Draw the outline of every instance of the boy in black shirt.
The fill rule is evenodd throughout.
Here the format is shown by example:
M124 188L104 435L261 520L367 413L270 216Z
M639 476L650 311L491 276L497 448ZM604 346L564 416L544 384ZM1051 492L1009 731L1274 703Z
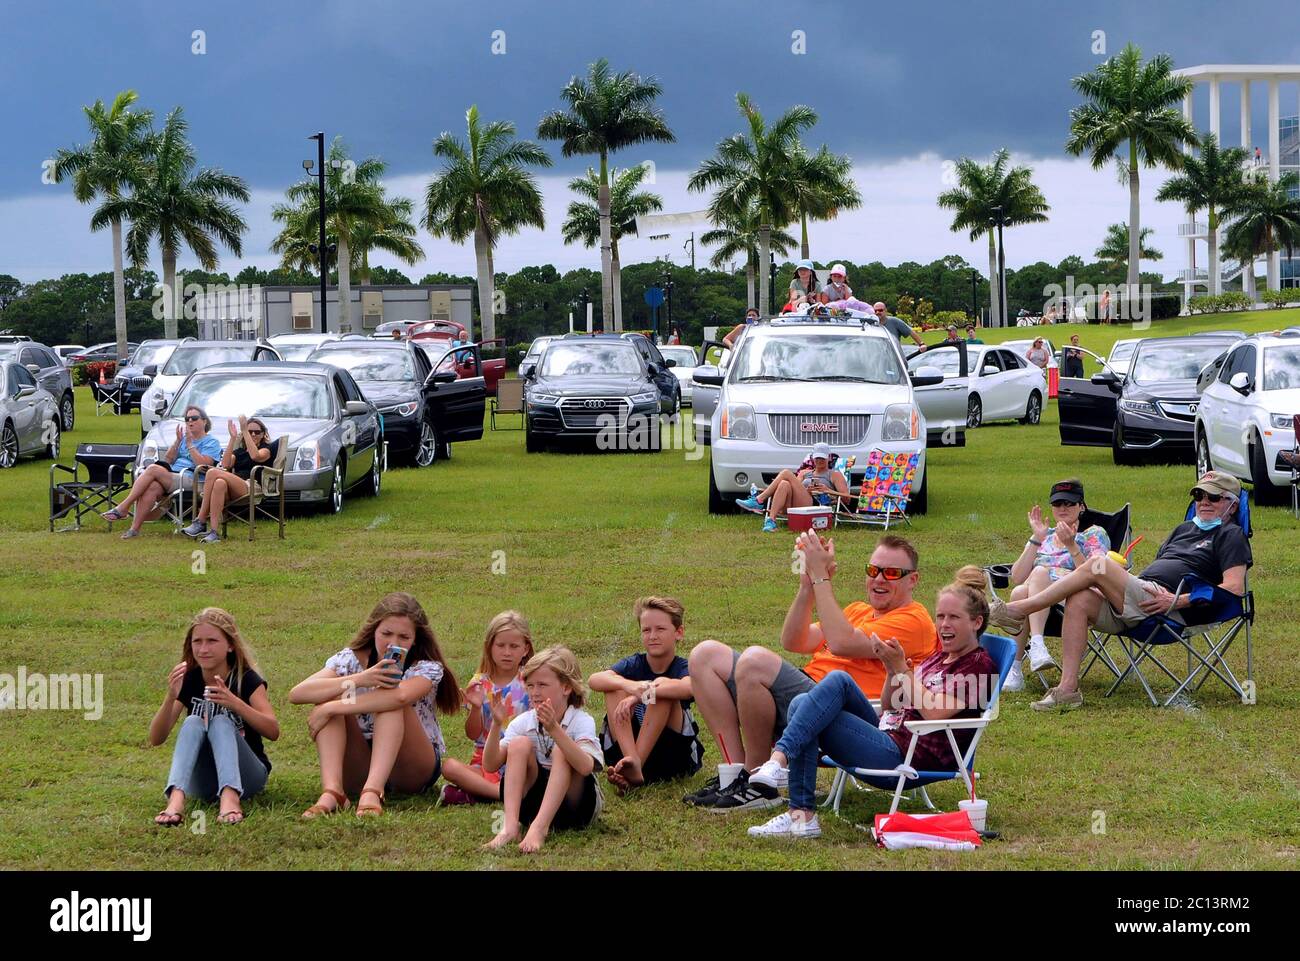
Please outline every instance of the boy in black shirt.
M690 708L692 690L687 659L677 655L677 646L683 635L684 608L675 598L649 597L638 600L634 608L645 650L622 659L610 669L596 673L589 680L591 690L605 692L607 709L602 736L607 777L620 792L643 784L692 775L702 767L702 749Z

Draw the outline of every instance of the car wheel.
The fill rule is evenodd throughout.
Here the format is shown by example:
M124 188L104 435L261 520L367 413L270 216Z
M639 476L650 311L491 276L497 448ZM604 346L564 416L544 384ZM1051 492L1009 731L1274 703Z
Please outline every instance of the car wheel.
M380 452L377 448L374 453L372 467L366 479L361 483L360 492L363 496L376 496L380 493L382 482L382 458Z
M544 444L531 429L526 429L525 434L525 440L526 452L531 453L536 453L544 451Z
M968 400L967 428L970 429L978 428L982 422L982 402L979 396L975 394L971 394Z
M709 480L709 514L725 514L733 512L733 502L722 495L716 484L711 465L708 470Z
M341 459L336 461L333 470L330 487L324 507L324 511L329 514L336 515L340 513L343 507L345 476L344 463Z
M65 432L69 432L73 430L75 423L75 402L73 394L71 391L64 393L60 403L60 409L61 429Z
M1032 391L1027 404L1026 413L1020 422L1023 424L1035 425L1039 423L1041 419L1042 409L1042 398L1038 391Z
M1203 431L1198 431L1197 435L1196 452L1196 458L1197 480L1207 472L1213 469L1212 462L1208 446L1208 440Z
M17 462L19 454L19 447L18 436L11 423L6 422L0 434L0 468L12 468Z
M1138 463L1138 457L1134 452L1127 450L1124 446L1122 427L1117 422L1112 432L1112 449L1113 461L1116 465L1125 466L1130 466Z
M1273 484L1269 478L1264 446L1258 432L1252 436L1249 452L1249 459L1251 478L1256 503L1261 505L1280 503L1281 488Z
M47 441L45 448L45 452L50 459L57 461L59 457L61 446L61 432L58 418L52 418L47 421L45 425Z
M422 423L420 439L413 460L415 467L426 467L433 463L437 449L437 435L434 426L426 420Z
M928 509L928 464L927 469L923 475L921 487L918 491L914 492L912 497L907 506L907 510L910 515L923 515L927 513Z

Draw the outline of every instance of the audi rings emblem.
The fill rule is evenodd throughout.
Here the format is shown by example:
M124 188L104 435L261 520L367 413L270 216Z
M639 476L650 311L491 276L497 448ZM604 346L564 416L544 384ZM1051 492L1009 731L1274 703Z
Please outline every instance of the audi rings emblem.
M606 405L604 401L599 399L588 399L583 402L585 408L590 409L603 409Z

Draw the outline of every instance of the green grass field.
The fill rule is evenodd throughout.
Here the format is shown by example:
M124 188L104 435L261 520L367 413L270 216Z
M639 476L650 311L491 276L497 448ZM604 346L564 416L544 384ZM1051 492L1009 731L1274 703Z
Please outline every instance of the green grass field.
M431 797L393 798L386 817L366 823L348 815L301 824L297 816L318 794L316 763L302 708L287 704L287 690L345 644L379 596L390 589L410 590L423 602L460 679L474 671L487 619L508 606L528 614L538 643L570 645L588 673L607 666L639 643L630 610L637 595L673 593L687 606L687 646L704 638L774 647L794 587L788 534L764 535L753 516L712 517L706 511L707 456L524 454L522 432L502 432L456 447L453 459L425 470L393 470L378 500L351 499L339 518L294 518L282 543L264 527L254 543L236 539L208 548L205 574L193 573L192 543L155 524L127 544L96 523L80 533L49 534L46 525L47 461L26 461L0 478L0 671L103 673L106 699L102 720L56 711L0 711L0 869L490 868L531 865L519 855L488 856L478 846L490 837L494 805L435 809ZM1300 848L1300 697L1297 523L1285 509L1257 511L1252 584L1260 613L1254 633L1258 703L1248 707L1209 683L1185 708L1152 709L1135 684L1105 700L1103 671L1084 679L1085 709L1060 716L1032 712L1033 691L1008 696L980 751L981 794L990 800L990 826L1003 837L970 856L877 851L859 828L889 804L884 794L849 791L844 820L825 818L823 840L791 845L748 839L743 829L765 815L721 817L688 809L678 800L690 785L657 786L620 799L610 790L604 816L593 830L553 836L536 863L548 868L784 869L909 867L1295 869ZM1105 509L1133 501L1137 563L1144 564L1184 510L1194 473L1191 465L1112 466L1110 450L1060 447L1054 403L1040 426L994 425L971 432L967 448L931 452L931 509L909 531L921 554L920 599L932 608L935 592L960 564L1013 558L1026 538L1025 512L1058 478L1081 476L1093 505ZM172 748L148 749L145 736L193 612L213 603L232 610L258 655L284 734L267 748L275 767L266 793L245 806L250 818L238 827L220 826L207 806L207 833L153 827ZM139 415L98 417L82 388L76 430L65 438L65 463L78 441L135 441ZM861 528L837 532L840 603L863 597L860 572L878 535ZM1224 328L1269 329L1297 322L1292 311L1181 320L1156 326L1155 333ZM1057 344L1075 330L1099 354L1128 328L1052 328ZM455 757L469 756L459 719L444 729ZM940 807L956 808L960 787L944 784L931 791ZM990 333L989 341L1032 335L1033 330ZM1230 660L1244 672L1244 643ZM706 764L720 760L710 743Z

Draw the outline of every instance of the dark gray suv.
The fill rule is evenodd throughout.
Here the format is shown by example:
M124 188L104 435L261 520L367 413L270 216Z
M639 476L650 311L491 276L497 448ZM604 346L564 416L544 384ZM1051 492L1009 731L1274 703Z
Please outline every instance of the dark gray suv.
M14 362L26 368L32 375L38 386L54 397L58 408L62 432L72 431L75 421L75 405L70 371L52 349L42 344L30 341L0 343L0 362Z

